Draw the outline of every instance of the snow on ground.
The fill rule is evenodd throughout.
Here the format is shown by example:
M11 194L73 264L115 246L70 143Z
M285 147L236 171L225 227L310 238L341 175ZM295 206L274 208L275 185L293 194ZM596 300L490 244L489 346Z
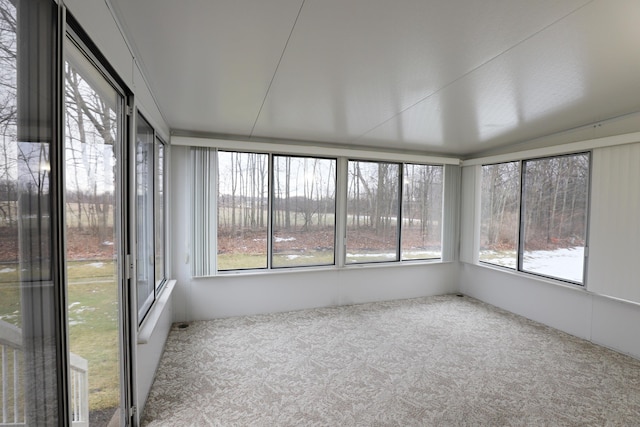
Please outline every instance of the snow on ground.
M101 268L105 265L104 264L103 262L95 262L87 264L87 266L90 266L96 268Z
M546 275L577 282L582 282L583 278L584 247L575 247L573 248L563 248L551 251L533 251L524 253L523 269L528 271Z
M577 282L582 282L583 278L584 247L574 247L572 248L564 248L553 250L529 251L524 253L523 270L557 278ZM516 255L514 251L503 252L487 251L483 251L480 255L480 261L516 269Z

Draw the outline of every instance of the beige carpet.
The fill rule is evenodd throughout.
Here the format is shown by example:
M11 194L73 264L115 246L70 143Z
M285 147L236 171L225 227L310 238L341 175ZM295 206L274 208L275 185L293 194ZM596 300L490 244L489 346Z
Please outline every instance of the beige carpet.
M143 426L438 426L462 425L567 426L640 426L640 361L614 352L503 311L469 297L444 296L190 323L186 330L174 325L145 409Z

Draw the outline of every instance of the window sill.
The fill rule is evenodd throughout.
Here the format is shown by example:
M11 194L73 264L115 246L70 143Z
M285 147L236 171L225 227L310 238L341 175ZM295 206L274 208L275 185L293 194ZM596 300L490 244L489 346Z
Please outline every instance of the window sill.
M539 282L562 287L573 290L580 291L586 291L586 285L567 281L560 279L555 279L551 277L544 276L524 271L520 271L507 267L492 264L483 262L479 262L472 265L509 274L523 278L534 280Z
M209 276L191 276L195 280L222 277L250 276L257 275L292 274L298 273L330 271L335 271L365 268L398 268L417 267L431 265L447 264L453 261L443 261L440 259L430 259L428 260L411 260L395 262L382 262L358 263L348 264L342 267L334 266L336 265L322 266L294 267L270 269L240 270L222 271L217 274Z
M168 280L162 290L158 299L152 306L146 317L138 330L137 337L137 344L147 344L153 333L164 310L166 305L169 301L173 290L175 288L176 280Z

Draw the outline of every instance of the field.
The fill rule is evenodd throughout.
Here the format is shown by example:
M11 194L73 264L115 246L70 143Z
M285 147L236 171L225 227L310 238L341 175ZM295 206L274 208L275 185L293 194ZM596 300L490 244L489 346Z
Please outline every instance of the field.
M88 360L89 371L90 403L91 411L118 407L119 403L119 382L117 318L118 312L115 283L113 279L114 268L113 261L105 262L86 261L84 262L70 262L68 270L69 274L68 296L69 300L70 351ZM3 264L0 270L0 320L20 326L20 293L17 278L17 265Z
M273 267L288 267L322 265L334 265L334 236L332 227L315 227L308 231L284 230L276 230L273 245ZM258 268L267 268L267 230L249 230L233 235L225 230L218 230L218 254L217 261L219 270L228 270ZM361 228L358 232L349 234L346 258L346 263L390 261L396 260L395 247L397 241L394 233L387 238L379 237L373 229ZM417 228L407 228L403 234L403 259L432 259L441 257L439 236L427 240Z

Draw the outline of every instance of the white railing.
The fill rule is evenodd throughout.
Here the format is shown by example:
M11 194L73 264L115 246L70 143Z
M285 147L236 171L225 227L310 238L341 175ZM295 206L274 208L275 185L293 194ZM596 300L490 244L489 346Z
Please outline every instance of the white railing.
M0 427L26 427L26 410L24 398L24 389L22 381L23 356L22 351L22 334L20 328L0 320L0 339L2 394ZM71 382L71 391L72 427L88 427L89 423L88 417L89 413L88 399L89 395L88 380L88 365L87 360L70 352Z
M0 426L22 426L26 425L25 419L24 392L21 388L22 383L21 378L21 367L23 363L22 348L22 339L21 330L15 326L0 320L0 345L2 361L2 417Z
M88 427L89 423L89 403L88 399L89 393L88 370L88 364L87 360L70 352L71 382L71 404L72 426L77 427Z

